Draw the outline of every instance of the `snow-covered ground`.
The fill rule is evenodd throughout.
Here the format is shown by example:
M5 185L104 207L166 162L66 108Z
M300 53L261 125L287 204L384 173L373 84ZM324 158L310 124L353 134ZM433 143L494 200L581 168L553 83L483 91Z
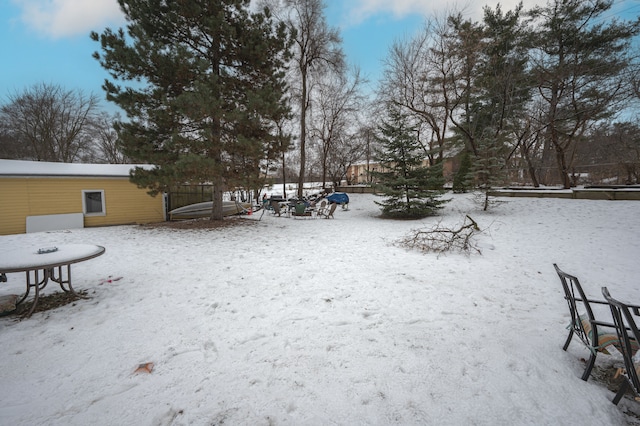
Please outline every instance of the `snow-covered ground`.
M305 220L256 214L238 219L252 224L216 230L177 230L164 227L120 226L0 237L0 251L20 247L46 247L70 243L88 243L106 246L105 255L73 266L74 288L88 291L90 298L19 321L10 317L0 318L0 424L13 425L310 425L404 424L457 425L626 424L624 412L636 403L625 400L617 407L610 402L614 394L598 382L580 380L587 351L575 340L565 353L561 348L567 334L568 312L553 264L579 276L588 293L597 297L605 284L617 299L639 302L640 202L510 198L488 212L481 212L468 195L455 195L440 216L419 221L388 221L379 219L374 195L352 194L349 211L337 210L333 220ZM469 213L485 231L476 240L483 254L422 254L393 244L413 229L460 224ZM0 294L21 293L25 274L9 274L9 282L0 284ZM140 364L153 362L152 373L134 372ZM610 365L614 358L601 355L597 365ZM60 291L51 284L46 292ZM109 276L121 280L103 282Z

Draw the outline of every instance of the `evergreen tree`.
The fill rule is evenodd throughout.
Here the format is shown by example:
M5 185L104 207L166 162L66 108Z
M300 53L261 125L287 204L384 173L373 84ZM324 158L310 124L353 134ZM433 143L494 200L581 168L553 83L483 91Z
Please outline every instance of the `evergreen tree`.
M465 193L469 190L472 185L471 169L472 165L471 156L472 155L468 150L464 149L460 155L460 165L454 176L453 181L453 191L456 193Z
M461 116L469 126L458 126L455 133L466 140L461 166L454 180L454 191L463 192L472 184L483 192L483 209L487 210L489 203L489 195L490 188L505 183L507 172L505 165L510 154L509 145L514 125L522 115L524 107L531 97L526 70L527 56L523 41L525 27L520 18L522 7L521 2L514 10L504 13L499 4L494 11L488 7L484 7L484 19L482 24L474 25L467 23L457 24L456 29L461 39L481 38L482 42L477 45L477 51L473 52L475 60L474 77L469 88L468 104Z
M113 101L126 112L129 121L116 123L124 154L132 160L156 165L155 170L136 169L132 176L132 181L156 194L173 184L210 182L214 185L212 219L222 219L222 195L225 190L250 182L251 178L260 175L257 171L264 156L277 156L274 145L286 150L286 144L273 142L278 137L271 127L289 112L285 97L284 65L289 58L290 41L284 23L276 27L267 8L255 13L249 13L250 0L118 0L128 22L127 31L106 29L102 34L91 33L92 40L101 42L102 54L93 54L114 79L103 84L109 101ZM128 87L119 86L118 80L130 83Z
M545 143L543 158L545 162L555 156L558 175L565 188L570 188L572 184L569 174L574 164L575 148L591 126L619 113L621 105L632 95L632 86L627 76L635 73L634 69L637 65L637 47L633 47L633 40L640 32L640 17L631 22L611 18L614 0L550 0L546 5L534 7L529 13L535 25L532 29L529 54L531 71L542 108L539 127L544 129Z
M477 100L479 105L473 118L480 123L477 154L472 167L478 188L483 192L482 203L483 209L487 210L490 204L489 191L496 186L503 185L507 179L506 162L510 155L509 142L512 137L514 125L521 119L524 107L531 97L531 91L527 88L529 83L526 71L527 54L523 41L526 32L520 18L522 2L514 10L503 13L499 4L494 11L488 7L484 7L484 24L483 29L485 42L479 72L478 85L481 90Z
M483 195L481 199L483 210L487 211L491 203L489 193L493 188L504 184L506 179L505 156L504 150L505 146L504 142L500 139L483 138L481 144L479 144L480 149L474 161L471 169L476 181L477 186Z
M382 207L382 217L416 219L435 214L445 201L438 198L442 195L442 167L433 166L429 167L423 166L424 150L418 139L416 128L412 127L405 116L395 108L391 108L389 112L389 120L383 122L379 129L381 135L377 137L380 147L376 157L382 169L372 174L378 183L378 190L387 198L382 202L375 202Z

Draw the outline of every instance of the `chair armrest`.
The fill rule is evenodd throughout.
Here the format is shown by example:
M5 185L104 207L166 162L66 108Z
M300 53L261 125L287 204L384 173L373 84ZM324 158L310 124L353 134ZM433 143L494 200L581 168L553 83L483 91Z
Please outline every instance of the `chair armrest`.
M594 320L589 322L593 325L599 326L616 329L616 328L615 324L597 320ZM631 336L629 336L630 340L636 340ZM631 328L629 327L624 327L628 330L631 330Z
M594 324L598 326L602 326L611 328L615 328L615 324L598 320L593 320L595 321L590 321L592 325L593 324Z
M625 305L631 309L635 315L640 315L640 305L625 303ZM591 302L594 303L602 303L607 304L609 303L605 301L603 302L596 301L598 302Z
M634 314L640 316L640 305L629 304L625 304L631 309L632 309ZM608 305L608 302L603 300L587 299L586 302L596 304ZM574 300L582 302L584 302L584 300L580 298L575 298Z
M587 299L586 302L589 303L597 304L608 305L608 302L603 300ZM583 299L579 298L575 298L576 301L585 302Z

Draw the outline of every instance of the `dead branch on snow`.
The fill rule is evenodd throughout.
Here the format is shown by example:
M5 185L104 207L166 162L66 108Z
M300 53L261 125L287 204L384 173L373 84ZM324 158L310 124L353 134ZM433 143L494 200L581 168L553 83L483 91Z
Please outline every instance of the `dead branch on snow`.
M474 251L481 254L480 250L476 245L473 239L475 234L482 232L477 223L467 214L462 224L456 229L452 229L441 226L441 221L433 228L429 230L414 230L408 235L398 242L401 246L426 252L445 253L443 252L455 251L468 253Z

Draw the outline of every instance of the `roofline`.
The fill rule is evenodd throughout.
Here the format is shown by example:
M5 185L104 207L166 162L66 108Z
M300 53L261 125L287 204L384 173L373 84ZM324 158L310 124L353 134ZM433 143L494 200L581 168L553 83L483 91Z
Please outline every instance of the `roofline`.
M155 166L147 164L98 164L76 163L61 163L0 159L0 177L6 178L11 177L77 177L94 178L103 177L120 178L129 177L131 171L138 167L148 170L155 168Z

